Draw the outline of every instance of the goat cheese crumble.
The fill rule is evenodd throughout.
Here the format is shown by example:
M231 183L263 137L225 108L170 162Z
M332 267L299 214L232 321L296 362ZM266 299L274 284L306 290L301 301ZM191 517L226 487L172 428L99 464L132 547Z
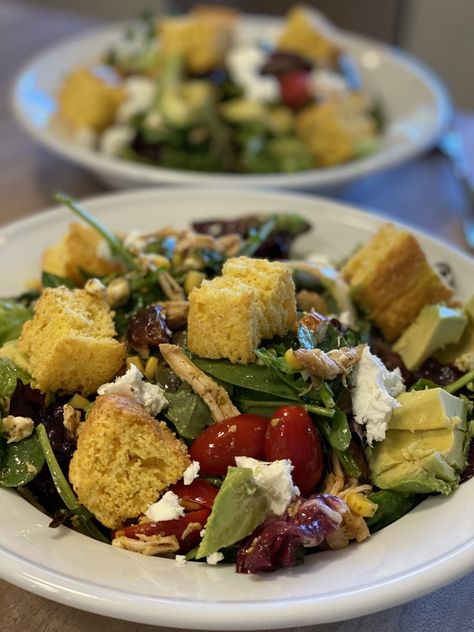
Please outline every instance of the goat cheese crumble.
M33 433L34 427L34 423L31 418L27 417L9 415L1 421L3 430L7 436L7 444L16 443L28 437Z
M114 393L124 394L129 396L136 400L153 417L168 405L163 389L158 385L143 381L143 375L135 365L131 364L129 368L125 374L116 378L113 383L106 383L99 387L97 391L99 395Z
M406 390L400 372L398 368L393 371L389 371L380 359L371 353L367 346L362 353L360 361L353 370L351 376L351 396L355 421L366 427L368 444L372 445L373 441L382 441L385 437L387 425L391 417L393 409L400 406L399 402L394 398Z
M149 506L145 513L145 514L151 521L156 522L174 520L184 515L184 508L180 505L178 496L174 492L168 491L155 503Z
M206 560L207 564L212 565L216 565L221 561L224 559L224 555L221 552L217 551L206 557Z
M282 515L288 507L293 497L300 494L299 489L293 483L291 474L293 467L290 460L287 459L270 462L259 461L250 457L240 456L234 458L237 466L251 469L255 482L258 487L265 495L270 511L274 514L278 516Z
M183 479L184 485L189 485L197 478L199 474L200 464L198 461L193 461L186 469L183 474Z

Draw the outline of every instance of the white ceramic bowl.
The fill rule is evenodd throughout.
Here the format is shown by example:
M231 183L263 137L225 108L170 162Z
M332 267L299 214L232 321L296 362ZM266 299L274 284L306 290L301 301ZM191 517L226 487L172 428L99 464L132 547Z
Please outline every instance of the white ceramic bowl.
M20 73L15 83L12 98L14 112L20 125L39 142L66 159L92 171L112 186L123 187L157 184L178 184L182 185L267 187L288 189L331 190L362 177L397 165L410 159L433 146L450 119L451 109L449 98L440 80L422 64L403 52L361 37L341 32L335 34L337 40L358 62L367 91L383 103L387 119L387 128L381 139L380 148L374 154L362 159L333 167L290 174L253 175L249 174L210 174L150 166L110 157L85 148L61 136L49 123L56 109L55 96L64 77L74 68L94 61L115 41L122 27L116 25L56 44L33 59ZM238 40L241 47L254 48L259 41L270 42L275 40L281 26L281 20L260 17L241 19Z
M366 614L410 600L450 582L474 569L474 482L472 478L448 498L431 497L397 522L374 535L364 543L339 551L325 552L307 557L303 567L256 577L236 574L232 565L214 567L192 562L180 568L171 560L146 557L102 544L63 527L48 529L49 519L12 491L0 489L0 577L52 600L90 611L123 619L165 626L221 630L269 629L334 621ZM320 252L338 260L376 231L384 219L320 198L227 190L208 192L166 190L148 190L95 198L84 203L88 209L113 229L151 229L171 224L184 227L196 219L237 216L244 213L291 211L301 214L314 224L313 233L302 237L298 246L299 251ZM38 273L41 252L64 233L72 217L65 209L54 209L0 229L0 269L10 271L0 280L0 295L13 295L22 289L24 281ZM455 271L461 296L472 294L472 261L465 255L415 230L431 262L447 261Z

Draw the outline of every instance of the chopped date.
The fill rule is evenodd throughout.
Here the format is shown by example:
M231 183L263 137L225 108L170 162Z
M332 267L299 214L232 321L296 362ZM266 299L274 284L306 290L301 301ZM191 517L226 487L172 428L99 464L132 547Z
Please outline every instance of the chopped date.
M127 332L127 338L128 342L132 348L138 351L144 348L150 347L157 348L160 344L170 342L172 333L167 324L163 308L158 305L151 305L142 309L132 316Z

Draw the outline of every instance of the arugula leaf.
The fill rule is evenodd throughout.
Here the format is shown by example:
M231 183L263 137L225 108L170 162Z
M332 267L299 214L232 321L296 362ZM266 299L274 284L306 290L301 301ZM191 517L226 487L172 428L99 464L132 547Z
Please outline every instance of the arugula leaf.
M195 393L189 384L183 382L175 393L167 393L166 397L169 403L166 413L167 419L172 422L178 434L185 439L194 440L202 431L207 426L214 423L209 409L200 396Z
M283 400L287 400L299 402L300 400L296 390L287 384L271 369L265 366L261 366L253 363L244 365L234 364L224 360L211 360L192 356L193 363L206 373L226 383L241 387L255 391L275 395Z
M6 444L5 438L0 438L3 443L3 457L0 461L0 487L19 487L28 483L33 480L43 467L45 459L36 432L30 436L17 443Z
M0 347L7 341L18 339L24 323L32 318L33 314L33 310L17 301L10 299L0 300Z
M55 200L60 203L64 204L74 213L96 230L108 244L113 254L130 270L139 270L139 265L133 256L125 246L120 238L116 235L89 213L70 197L62 193L56 193Z
M54 274L50 272L43 271L42 276L42 283L43 287L48 288L56 288L63 285L69 288L69 289L73 289L77 287L76 283L71 279Z
M250 399L236 399L239 409L243 412L257 414L267 417L271 417L275 411L282 406L289 405L295 405L294 401L276 400ZM330 418L334 415L335 410L322 407L300 401L299 405L306 410L311 413Z

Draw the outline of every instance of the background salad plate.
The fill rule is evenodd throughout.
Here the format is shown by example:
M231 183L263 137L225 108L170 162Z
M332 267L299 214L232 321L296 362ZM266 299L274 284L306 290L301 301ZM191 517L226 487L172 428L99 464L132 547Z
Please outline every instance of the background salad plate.
M25 589L61 603L117 618L158 625L215 630L271 629L340 620L380 610L414 598L450 582L474 569L474 478L449 497L430 497L407 515L359 545L309 556L304 566L264 576L237 575L232 565L214 567L199 563L176 564L174 560L147 557L104 545L64 527L49 529L49 519L13 491L0 489L0 576ZM150 189L100 197L84 202L85 207L113 229L152 229L171 224L184 227L195 219L234 217L245 213L291 211L301 214L313 224L312 233L304 235L296 245L298 252L320 252L338 261L375 232L384 219L321 198L258 192L179 190L167 189L160 191ZM38 274L41 252L61 236L72 219L67 210L58 207L0 229L0 269L9 271L0 280L0 296L20 293L27 279ZM472 293L472 260L447 245L415 230L431 262L447 261L455 271L460 295Z
M194 172L147 165L105 155L83 147L60 134L51 121L57 108L56 94L65 76L76 67L94 63L119 37L124 25L114 25L56 44L33 59L20 73L13 88L12 103L17 120L24 130L39 142L64 158L93 172L108 184L118 188L143 185L170 184L214 186L274 187L288 189L331 190L360 178L405 162L433 146L450 120L451 108L449 97L443 85L433 73L419 62L403 52L362 37L335 30L335 39L341 47L354 57L360 68L366 91L382 103L386 119L386 128L380 140L380 147L370 156L336 166L288 174L221 174ZM261 44L275 42L283 21L274 18L256 17L243 17L238 25L237 50L236 66L248 77L254 56L249 53Z

